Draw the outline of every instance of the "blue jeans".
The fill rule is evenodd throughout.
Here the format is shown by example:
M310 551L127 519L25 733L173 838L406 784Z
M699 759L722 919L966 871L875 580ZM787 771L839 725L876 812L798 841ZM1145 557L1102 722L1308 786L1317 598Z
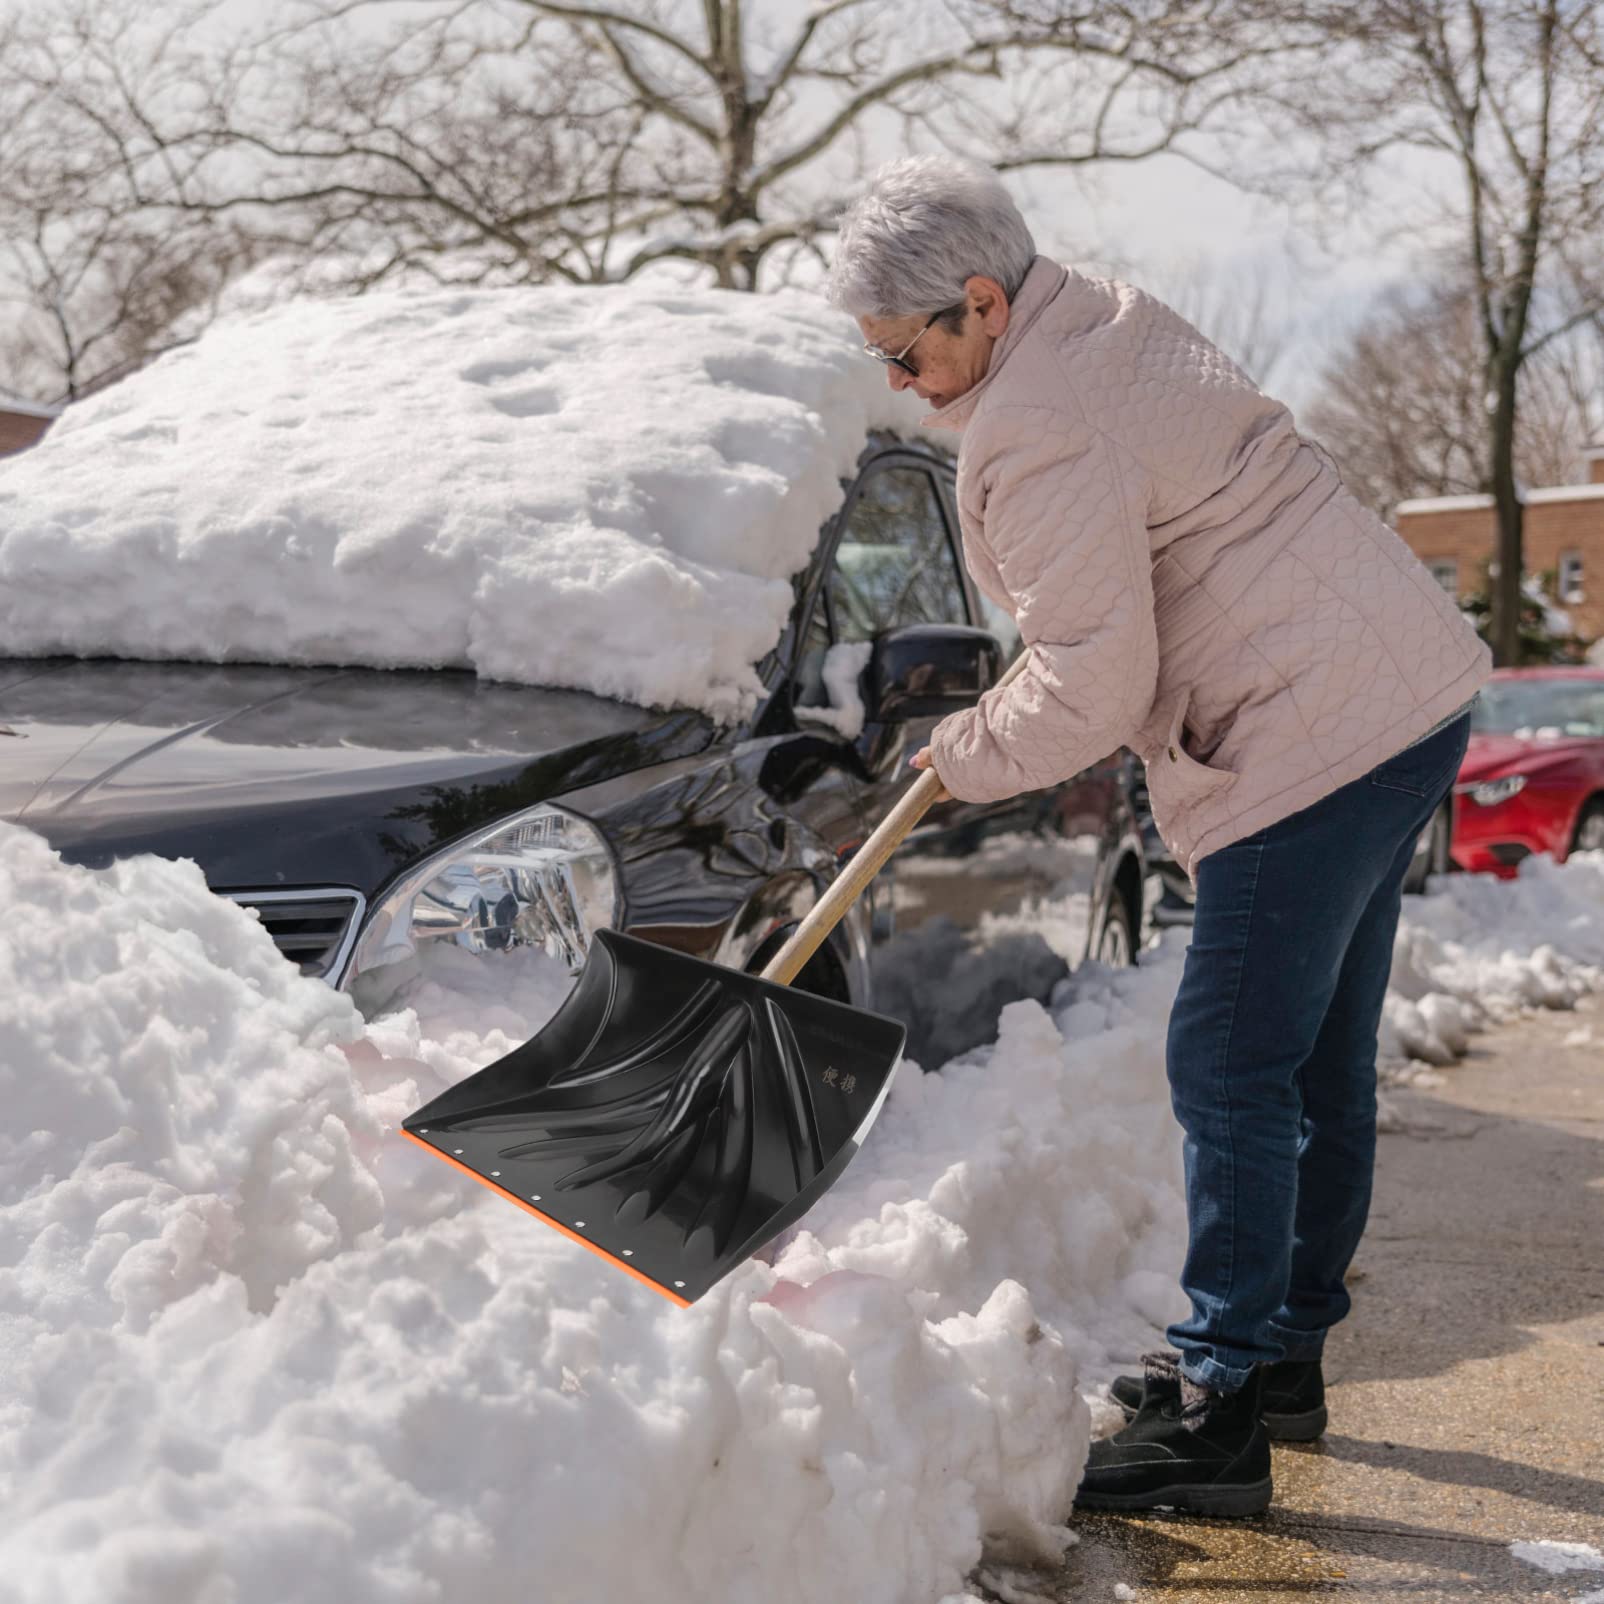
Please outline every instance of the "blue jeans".
M1167 1064L1174 1111L1182 1127L1190 1242L1181 1278L1193 1311L1166 1332L1188 1378L1219 1391L1238 1390L1258 1363L1319 1358L1327 1331L1350 1309L1343 1278L1363 1232L1370 1204L1376 1133L1376 1045L1405 876L1417 838L1455 781L1469 734L1468 714L1304 810L1204 858L1198 866L1194 931L1168 1031Z

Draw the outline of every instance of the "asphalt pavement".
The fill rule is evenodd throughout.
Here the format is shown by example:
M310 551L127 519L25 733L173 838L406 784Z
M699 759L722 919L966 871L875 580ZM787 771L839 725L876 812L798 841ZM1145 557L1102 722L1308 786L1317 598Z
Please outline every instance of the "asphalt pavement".
M1306 1596L1390 1604L1449 1604L1486 1599L1572 1601L1604 1593L1604 1570L1551 1573L1515 1557L1514 1541L1585 1543L1604 1553L1604 998L1586 1011L1537 1014L1473 1038L1472 1054L1434 1085L1390 1092L1401 1130L1382 1134L1371 1223L1350 1276L1355 1309L1327 1347L1330 1429L1319 1444L1275 1447L1276 1502L1264 1518L1213 1522L1177 1517L1076 1516L1079 1538L1060 1574L1013 1578L1007 1591L1061 1601L1122 1598L1152 1604L1279 1604Z

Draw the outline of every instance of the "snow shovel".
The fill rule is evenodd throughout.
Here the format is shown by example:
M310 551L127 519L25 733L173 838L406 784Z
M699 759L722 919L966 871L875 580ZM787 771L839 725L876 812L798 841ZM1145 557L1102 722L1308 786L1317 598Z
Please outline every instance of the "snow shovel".
M930 768L906 791L760 975L746 974L612 930L598 930L574 990L540 1032L525 1044L451 1088L403 1120L402 1134L678 1304L687 1306L801 1217L835 1181L861 1146L889 1091L907 1033L901 1021L789 987L793 979L931 804L941 782ZM1026 660L1023 651L997 684L1008 684Z

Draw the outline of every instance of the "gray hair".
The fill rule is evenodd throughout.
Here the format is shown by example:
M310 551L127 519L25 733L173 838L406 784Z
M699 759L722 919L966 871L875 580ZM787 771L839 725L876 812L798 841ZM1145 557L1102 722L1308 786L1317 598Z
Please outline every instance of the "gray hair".
M828 289L829 301L856 317L886 318L925 314L963 302L965 280L976 274L997 279L1012 302L1036 253L1033 238L1016 204L994 171L944 154L899 159L881 166L872 177L869 189L843 214Z

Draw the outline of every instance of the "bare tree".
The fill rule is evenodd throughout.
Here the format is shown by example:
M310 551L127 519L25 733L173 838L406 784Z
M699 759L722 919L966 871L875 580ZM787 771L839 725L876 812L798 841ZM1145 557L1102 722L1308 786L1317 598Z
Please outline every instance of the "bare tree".
M1337 0L1305 8L1302 20L1325 31L1330 50L1321 71L1275 97L1280 108L1321 139L1330 172L1342 179L1373 170L1377 158L1390 150L1420 151L1439 158L1426 185L1445 175L1457 193L1453 216L1480 346L1480 387L1488 485L1497 505L1499 562L1493 640L1499 662L1517 660L1523 513L1517 483L1517 441L1525 366L1604 309L1604 276L1596 249L1604 217L1604 23L1599 6L1559 0ZM1416 225L1426 229L1442 220L1429 212L1431 189L1424 185Z
M1134 0L1119 6L1003 0L821 0L786 23L743 0L445 0L420 15L418 0L295 0L272 27L204 44L194 26L167 51L188 89L163 97L114 73L69 68L72 107L89 121L116 123L128 187L148 213L242 217L301 254L344 252L359 286L413 270L513 280L613 281L665 260L683 260L722 286L758 288L769 260L818 250L871 133L961 149L1007 168L1136 160L1168 148L1202 159L1187 142L1217 122L1253 73L1290 41L1262 0ZM73 0L92 34L133 0Z
M1143 0L1120 6L985 0L821 0L785 26L744 0L500 0L499 6L460 4L436 19L441 39L480 38L490 16L523 23L493 45L498 61L525 76L540 62L564 62L565 113L588 137L583 161L571 146L559 186L541 186L545 220L561 219L564 245L551 270L584 279L622 279L664 258L691 261L724 287L756 288L770 253L811 248L839 207L843 179L857 168L849 152L872 126L897 130L905 143L944 143L1009 168L1130 161L1173 148L1217 119L1255 66L1289 43L1258 0ZM386 12L396 0L304 0L310 10L293 35L313 63L312 82L328 82L330 29L345 18ZM527 194L514 210L524 222ZM436 76L438 59L420 68Z
M64 218L46 209L23 215L0 202L6 236L3 252L9 287L0 290L0 301L21 309L15 325L0 342L0 360L10 388L63 402L78 399L182 339L175 331L187 317L215 306L231 269L249 258L217 229L193 228L182 239L137 218Z
M1488 482L1483 363L1470 295L1439 291L1420 294L1397 288L1384 297L1374 314L1342 344L1324 371L1322 389L1308 411L1308 426L1337 457L1349 486L1384 517L1398 501L1414 496L1482 493Z
M1575 320L1565 313L1554 320L1569 323L1565 333L1549 342L1522 369L1516 452L1517 474L1523 485L1537 487L1575 482L1587 475L1580 448L1604 438L1604 316L1593 314Z
M1322 376L1322 387L1308 410L1308 426L1335 454L1351 487L1385 517L1400 500L1415 496L1487 493L1491 483L1483 353L1474 291L1463 288L1422 292L1394 288L1337 351ZM1599 370L1594 344L1580 328L1566 339L1554 341L1522 366L1515 454L1516 479L1525 487L1563 483L1577 467L1577 449L1604 421L1604 410L1594 388Z
M220 217L164 215L140 205L130 175L141 134L127 110L134 98L162 99L177 88L163 59L171 35L135 25L131 15L41 16L27 24L15 18L0 28L0 124L5 130L4 162L0 162L0 302L12 312L0 344L0 362L9 382L20 390L71 400L162 348L183 316L212 305L230 276L251 260L255 245Z

